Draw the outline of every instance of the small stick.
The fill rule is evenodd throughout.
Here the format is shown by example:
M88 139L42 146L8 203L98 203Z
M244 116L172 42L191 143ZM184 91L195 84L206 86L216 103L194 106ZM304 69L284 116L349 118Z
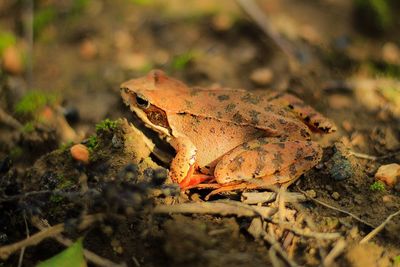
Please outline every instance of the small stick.
M337 208L319 200L313 198L309 196L306 192L302 190L298 187L296 187L297 189L298 190L304 194L307 198L315 202L316 203L331 209L345 214L366 225L372 228L375 228L375 226L371 224L351 213L345 210L338 208Z
M279 225L285 229L291 231L297 235L311 238L320 239L336 239L342 236L341 235L340 233L332 233L314 232L308 231L300 228L294 227L296 226L291 225L291 223L283 222L280 223L276 222L272 222Z
M30 234L28 224L26 218L26 214L24 210L23 215L24 222L26 233L26 237L29 238ZM18 267L21 267L23 262L24 252L25 254L25 248L27 247L23 247L22 246L21 251L18 263Z
M252 19L258 26L278 47L287 57L289 62L289 66L294 69L298 67L299 63L294 54L293 48L289 42L281 37L279 33L270 22L268 18L265 13L264 14L253 0L235 0L238 4Z
M360 153L353 151L350 150L349 153L354 156L358 158L371 160L374 161L376 160L389 158L394 156L398 154L400 154L400 151L397 151L380 156L374 156L362 153Z
M343 252L346 247L347 244L345 240L343 239L339 239L333 248L325 258L324 258L322 266L332 266L334 262L335 259Z
M96 254L89 250L83 248L83 252L86 259L96 265L102 267L126 267L126 264L118 264L111 261ZM40 219L34 216L31 220L32 224L40 230L44 230L50 227L51 227L44 219ZM57 241L65 246L69 246L73 244L73 241L69 239L64 237L60 234L59 235L55 235L54 237Z
M359 243L362 244L367 242L377 235L378 233L382 231L387 223L394 217L400 214L400 210L398 210L398 211L390 215L386 218L384 222L383 222L377 227L373 230L360 241Z
M218 214L223 216L228 215L235 215L239 217L251 217L260 216L264 218L271 216L275 211L275 209L268 207L253 207L242 203L237 201L211 201L213 202L190 203L183 203L172 205L159 205L154 208L154 213L184 213L207 214Z
M12 244L7 245L0 247L0 259L5 260L13 253L17 251L23 247L33 246L39 243L43 240L47 238L52 237L59 234L63 232L65 228L65 224L61 223L41 231L25 239ZM91 224L104 218L104 214L98 213L100 214L88 215L84 216L81 220L81 222L77 229L81 230L84 229L91 225Z
M353 151L349 151L350 155L354 156L358 158L371 160L374 161L378 159L378 158L379 157L370 155L363 153L361 153Z
M265 241L271 245L271 248L275 250L289 265L289 266L293 267L298 266L298 264L289 258L287 254L282 248L279 243L275 240L275 238L266 232L264 234L264 241Z
M278 258L276 254L276 251L272 245L268 251L268 255L270 260L273 267L282 267L282 265Z
M1 122L15 129L21 129L23 127L21 123L11 116L7 114L8 113L1 108L0 109L0 122Z

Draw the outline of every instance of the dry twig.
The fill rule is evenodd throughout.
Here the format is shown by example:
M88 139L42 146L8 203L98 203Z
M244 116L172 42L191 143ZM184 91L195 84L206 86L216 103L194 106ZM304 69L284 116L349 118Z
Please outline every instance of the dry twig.
M336 243L335 245L326 257L324 258L322 266L332 266L333 263L336 258L343 252L346 247L347 244L345 240L343 239L339 239Z
M21 249L21 248L35 245L39 243L46 238L53 237L63 232L65 228L65 224L61 223L41 231L21 241L8 245L0 247L0 259L6 260L11 254ZM86 228L95 222L103 219L104 215L100 213L99 214L87 215L82 218L78 229L81 230Z
M250 206L237 201L223 200L225 201L217 201L194 203L183 203L171 205L159 205L154 208L154 213L175 213L214 214L218 214L223 216L230 215L235 215L239 217L252 217L259 216L263 218L268 218L273 215L277 210L273 208L267 207Z
M14 118L1 108L0 109L0 123L6 124L7 125L13 128L18 130L22 128L23 127L21 123Z
M367 242L377 235L378 233L382 231L387 223L394 217L400 214L400 210L398 210L398 211L390 215L377 227L373 230L360 241L359 243L362 244Z
M294 55L294 50L289 42L280 36L279 32L275 28L273 24L271 24L268 18L265 13L264 14L253 0L235 0L239 5L252 19L258 26L278 47L283 53L287 56L290 67L294 69L298 67L299 63Z

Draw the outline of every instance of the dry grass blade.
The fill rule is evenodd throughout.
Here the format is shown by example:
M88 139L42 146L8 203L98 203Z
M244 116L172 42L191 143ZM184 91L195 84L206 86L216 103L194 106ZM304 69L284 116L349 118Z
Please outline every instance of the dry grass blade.
M394 217L400 214L400 210L398 210L398 211L390 215L386 218L384 222L383 222L377 227L362 239L359 243L362 244L367 242L377 235L378 233L382 231L387 223Z

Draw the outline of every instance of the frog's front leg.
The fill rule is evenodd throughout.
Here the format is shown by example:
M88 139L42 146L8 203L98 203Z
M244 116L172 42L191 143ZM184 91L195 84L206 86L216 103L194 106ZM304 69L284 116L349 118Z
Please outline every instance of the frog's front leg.
M181 188L185 188L190 186L194 184L198 184L210 178L210 176L199 174L194 174L196 167L196 159L197 149L193 143L188 138L183 136L173 138L169 141L172 146L176 151L176 155L172 161L170 167L169 175L173 182L175 182L179 184Z
M270 185L290 183L301 176L305 172L312 168L321 160L322 154L322 149L317 143L310 141L303 141L281 140L274 138L267 138L265 137L252 140L237 147L224 156L215 168L214 173L216 181L220 184L231 184L237 182L245 183L249 185L263 187Z

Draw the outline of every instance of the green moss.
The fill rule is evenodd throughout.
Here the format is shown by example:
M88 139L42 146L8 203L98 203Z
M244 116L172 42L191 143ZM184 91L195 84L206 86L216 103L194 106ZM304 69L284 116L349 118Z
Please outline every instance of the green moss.
M10 157L13 159L17 159L18 158L23 154L23 149L21 147L17 146L15 146L15 147L11 149L10 153Z
M355 0L355 5L356 9L361 13L364 18L369 20L368 23L375 28L381 30L385 30L389 27L393 25L394 20L393 19L394 14L392 12L392 5L390 0Z
M192 52L188 52L177 56L172 60L171 67L174 70L181 70L185 69L190 62L195 58L195 54Z
M54 194L55 195L51 195L49 199L49 200L54 203L58 203L62 202L63 198L63 196Z
M31 122L27 122L26 125L25 123L22 129L22 132L26 133L30 133L34 131L35 129L34 123L33 121L29 121Z
M60 150L63 152L69 150L73 144L73 142L71 141L68 142L60 144L59 149Z
M395 256L393 260L394 266L395 267L396 267L400 266L400 255L396 255L398 256Z
M154 3L154 0L128 0L128 2L136 5L142 6L146 6L150 5Z
M42 32L44 28L50 24L56 17L56 13L54 8L52 7L46 7L48 8L44 8L36 10L35 9L35 14L33 20L33 31L35 36L36 36Z
M46 105L54 103L56 101L56 97L54 95L43 93L45 92L37 91L30 91L16 104L14 110L16 114L23 115L32 114L34 113L41 108L42 108Z
M370 185L370 190L373 191L377 191L381 192L385 191L385 186L382 182L378 181L375 181L374 183Z
M113 130L117 127L118 123L118 121L114 121L107 118L100 122L101 123L96 124L96 132L103 131L109 131Z
M89 4L89 0L74 0L73 3L72 8L72 12L75 13L80 13L84 11L88 5Z
M7 47L12 46L16 44L16 38L14 34L7 32L0 32L0 55L2 55L4 51Z
M90 153L92 153L94 149L96 149L98 145L98 139L96 135L93 135L89 137L86 143L86 145L88 148Z

